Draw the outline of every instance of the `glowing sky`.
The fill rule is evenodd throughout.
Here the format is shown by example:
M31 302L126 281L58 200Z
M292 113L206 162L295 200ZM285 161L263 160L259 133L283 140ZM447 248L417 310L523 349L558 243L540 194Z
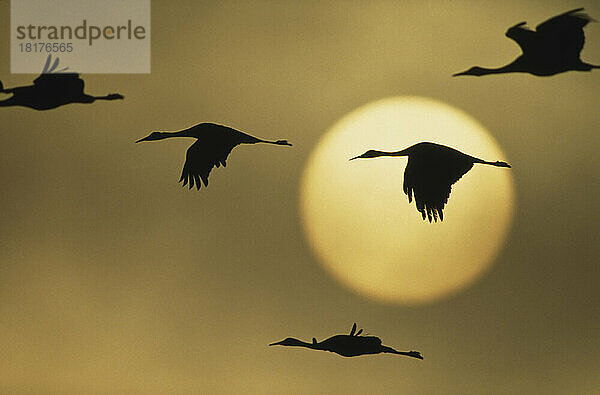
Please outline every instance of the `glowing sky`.
M549 78L518 75L452 79L451 74L474 65L501 66L519 54L519 47L503 35L507 28L526 19L533 26L551 16L581 6L598 20L600 8L594 1L297 1L152 1L152 75L83 75L89 94L122 93L126 100L69 106L46 112L17 108L0 108L0 168L2 220L0 231L0 392L223 393L429 393L590 393L600 388L598 341L599 257L599 179L600 73L568 73ZM430 97L467 111L493 134L511 162L517 194L515 220L495 263L479 281L448 299L416 308L381 304L347 290L326 273L305 244L299 212L299 185L308 155L325 132L349 111L374 100L399 94ZM258 145L235 148L226 168L213 171L210 187L199 192L181 189L177 182L189 141L165 141L141 145L132 143L152 130L175 130L203 121L222 122L263 138L286 138L295 145L290 149ZM354 322L392 347L422 351L424 362L390 355L346 359L327 353L266 346L289 335L307 340L347 331ZM600 64L600 23L588 25L582 59ZM9 54L9 1L0 1L0 53ZM28 84L34 76L9 74L9 58L0 58L0 79L6 87ZM407 204L399 189L399 204Z

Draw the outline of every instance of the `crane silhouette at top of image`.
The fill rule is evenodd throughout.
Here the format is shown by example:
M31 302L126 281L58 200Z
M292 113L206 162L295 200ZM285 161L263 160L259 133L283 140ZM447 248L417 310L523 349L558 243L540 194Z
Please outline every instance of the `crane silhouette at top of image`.
M507 30L506 36L512 39L521 47L522 54L511 63L499 68L485 68L476 66L452 76L460 76L467 75L474 76L481 76L491 74L512 73L516 72L529 73L538 76L549 76L568 71L589 71L600 66L586 63L580 59L580 54L583 48L585 40L583 28L593 19L583 12L584 8L578 8L556 16L538 25L534 31L525 26L527 22L518 23Z
M451 190L451 186L472 168L474 164L482 164L510 168L508 163L499 161L489 162L463 153L450 147L430 142L422 142L399 151L389 152L370 150L349 160L382 157L393 157L408 156L408 162L404 173L403 190L407 197L410 204L414 195L417 210L421 213L423 220L427 219L431 222L439 219L443 222L443 209L448 200Z
M4 107L15 106L21 106L31 108L37 110L47 110L56 108L71 103L83 103L87 104L92 103L97 100L115 100L125 98L119 94L111 94L104 96L92 96L84 93L84 81L80 78L78 73L64 72L67 68L56 70L60 59L56 58L52 65L51 55L48 55L44 68L40 76L35 79L33 85L5 89L0 81L0 93L9 94L13 95L5 100L0 101L0 106Z
M174 132L153 132L146 137L135 142L154 141L177 137L189 137L194 138L198 140L188 148L185 161L179 182L183 182L183 187L188 183L191 190L195 184L198 191L201 186L201 179L206 188L208 184L208 177L213 167L225 167L228 156L234 147L241 144L251 144L262 143L291 146L293 145L285 140L270 141L257 138L229 127L212 123L201 123L186 129Z
M419 359L423 359L422 355L416 351L405 352L396 350L390 347L384 346L380 338L373 336L360 336L362 329L356 332L357 327L355 322L349 335L334 335L320 342L313 338L311 344L294 338L289 337L279 342L269 344L269 346L273 346L277 345L303 347L315 350L329 351L345 357L352 357L371 354L388 353L407 356Z

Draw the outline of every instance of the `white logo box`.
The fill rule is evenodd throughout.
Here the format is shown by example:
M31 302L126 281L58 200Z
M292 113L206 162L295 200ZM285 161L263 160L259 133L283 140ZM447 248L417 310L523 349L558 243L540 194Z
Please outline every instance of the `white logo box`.
M40 73L48 56L61 59L58 69L68 67L68 71L87 73L150 73L151 56L150 7L150 0L11 0L11 73Z

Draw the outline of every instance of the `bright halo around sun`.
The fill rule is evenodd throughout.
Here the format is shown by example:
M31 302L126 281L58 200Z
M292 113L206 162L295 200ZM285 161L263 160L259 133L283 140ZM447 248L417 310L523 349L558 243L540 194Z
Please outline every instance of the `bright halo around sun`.
M476 165L454 185L444 212L444 221L435 223L424 222L413 201L410 205L402 189L403 175L407 157L348 160L369 150L398 151L419 142L426 141L447 145L465 153L489 161L510 161L488 131L465 112L435 100L418 97L395 97L376 101L359 108L343 117L321 138L310 155L302 178L300 202L303 225L308 243L318 259L335 278L354 291L380 301L402 304L417 304L429 302L449 295L470 284L483 274L492 263L504 243L513 217L514 203L513 169Z

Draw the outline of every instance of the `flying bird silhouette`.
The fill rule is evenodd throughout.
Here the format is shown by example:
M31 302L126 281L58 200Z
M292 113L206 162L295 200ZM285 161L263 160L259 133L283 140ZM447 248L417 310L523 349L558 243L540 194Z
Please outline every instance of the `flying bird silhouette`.
M201 179L206 188L208 184L208 177L213 167L226 166L226 160L233 148L240 144L251 144L262 143L292 146L285 140L270 141L260 139L229 127L212 123L201 123L186 129L174 132L153 132L146 137L136 141L138 143L144 141L153 141L176 137L188 137L197 138L196 142L189 147L186 154L186 159L179 182L183 181L183 187L188 183L191 190L195 183L198 190L201 186Z
M580 58L580 53L584 45L585 39L583 28L593 19L583 12L584 8L578 8L556 16L538 25L534 31L525 26L527 22L518 23L507 30L506 36L514 40L521 48L522 54L511 63L499 68L486 68L475 66L466 71L454 74L454 76L468 75L479 76L490 74L508 73L517 72L528 73L538 76L549 76L572 70L583 71L589 71L600 66L585 63Z
M315 350L329 351L345 357L351 357L370 354L389 353L407 356L420 359L424 359L418 351L411 351L407 352L394 350L393 348L382 345L381 339L374 336L360 336L362 329L356 332L356 324L355 322L349 335L335 335L319 342L313 337L311 344L294 338L289 337L279 342L269 344L269 346L281 345L284 346L293 346L309 348Z
M451 190L451 186L472 168L474 164L484 164L499 167L511 167L505 162L489 162L463 153L450 147L429 142L421 142L403 150L392 152L370 150L359 156L349 159L352 160L362 158L373 158L387 156L395 157L400 156L408 156L408 162L404 173L403 190L407 197L410 204L414 195L417 210L421 213L423 220L427 218L429 222L436 221L438 217L443 222L443 209L448 200Z
M0 101L0 106L22 106L38 110L44 110L53 109L66 104L73 103L92 103L97 100L110 100L123 99L123 96L119 94L111 94L104 96L92 96L84 93L84 81L80 78L78 73L68 73L62 72L67 69L56 70L59 60L57 57L51 67L51 55L48 55L44 68L40 76L35 79L33 85L5 89L0 81L0 93L12 94L12 96L4 100Z

